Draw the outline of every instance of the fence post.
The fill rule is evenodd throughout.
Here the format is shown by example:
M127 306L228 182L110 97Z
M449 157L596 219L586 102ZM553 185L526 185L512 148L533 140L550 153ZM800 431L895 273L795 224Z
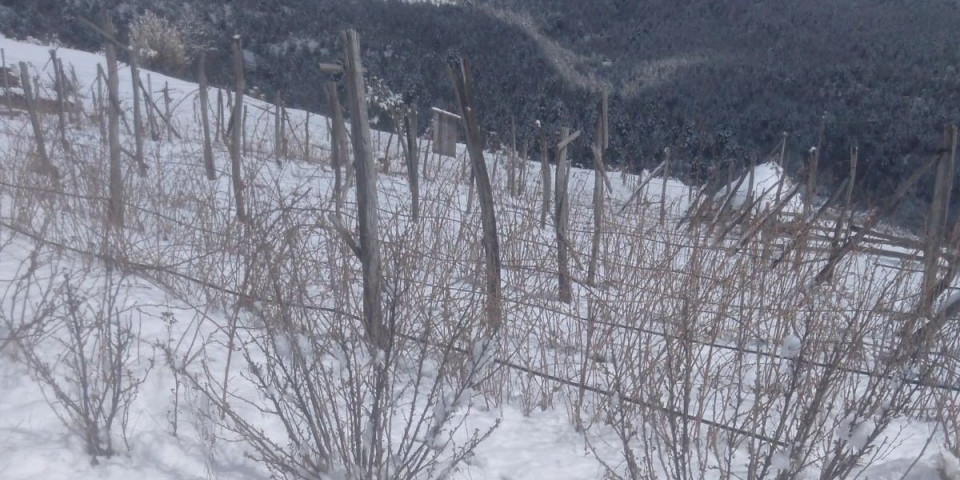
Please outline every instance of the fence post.
M61 143L65 149L69 149L69 143L67 142L65 130L66 126L65 109L65 88L63 80L65 78L60 70L60 65L57 58L56 49L52 49L49 51L54 71L54 79L55 91L57 96L58 118L58 131ZM6 77L6 70L2 73Z
M346 157L346 138L344 120L336 84L332 82L326 82L325 87L328 104L332 114L331 141L332 156L331 161L335 173L334 196L336 218L340 218L343 200L343 195L345 188L342 169L350 169Z
M549 147L547 143L547 133L544 127L540 124L541 144L541 176L542 180L543 200L541 210L540 227L544 228L546 223L547 213L550 208L551 186L551 174L548 159L548 153Z
M495 334L502 324L503 316L500 277L501 266L493 193L484 158L477 113L474 103L473 81L469 63L464 59L460 59L458 71L450 64L449 71L459 103L461 116L466 133L467 145L479 199L482 229L482 243L485 255L486 273L486 296L487 332L491 335Z
M850 237L852 230L852 198L856 175L858 159L858 146L854 145L851 149L849 176L850 180L847 184L847 189L845 193L845 200L840 212L840 214L835 225L834 236L832 245L835 249L845 240L842 238L845 225L847 230L846 237Z
M106 31L109 37L106 43L108 99L108 132L109 154L109 208L108 219L111 226L118 230L123 228L124 218L124 200L123 183L120 162L119 130L120 126L119 94L118 96L119 82L117 67L116 48L112 40L115 34L112 19L106 14L104 15Z
M666 215L667 195L666 197L667 184L670 173L670 169L671 151L669 147L664 149L665 158L663 165L663 181L661 189L661 204L659 220L661 226L665 224Z
M6 103L10 104L9 86L8 75L9 75L6 64L5 57L5 53L4 49L0 48L0 69L2 69L2 78L0 78L2 81L3 95Z
M591 254L588 271L588 284L594 285L596 280L604 214L604 183L605 169L603 155L607 145L608 138L606 130L607 122L606 118L607 112L607 93L603 91L598 106L598 116L593 148L595 175L593 198L594 216L594 229L591 247Z
M234 67L235 97L233 105L231 132L232 136L229 148L231 159L231 169L232 183L238 220L245 222L249 219L244 204L244 188L242 176L241 159L242 110L243 104L243 92L245 87L243 59L240 35L234 35L232 45L234 57Z
M132 80L133 94L133 120L135 143L134 157L139 169L140 176L146 176L147 166L144 160L143 145L143 131L141 105L140 91L139 86L139 69L138 54L132 45L127 49L130 56L130 67Z
M558 263L559 297L561 302L569 304L572 300L572 284L569 269L568 256L567 252L569 239L567 233L569 214L568 191L570 166L567 156L567 148L570 129L564 126L561 130L561 141L558 145L555 197L555 228L557 241Z
M417 147L417 131L418 127L417 112L412 105L408 112L405 120L406 124L406 141L407 167L408 177L412 198L412 211L414 224L419 221L420 208L419 201L419 180L418 176L419 150Z
M344 68L347 96L350 109L351 134L357 178L357 202L362 271L363 275L363 307L365 328L368 339L374 347L384 350L389 346L391 341L382 317L381 291L382 277L378 225L378 203L376 185L377 174L373 156L359 39L357 32L351 29L343 33L345 53Z
M203 137L203 160L207 179L212 181L216 179L216 171L212 151L208 109L208 90L207 79L205 69L205 54L201 53L198 64L198 72L199 88L198 92L200 103L202 133Z
M217 108L215 112L216 119L215 137L219 142L223 143L223 118L224 114L223 109L222 89L217 88Z
M310 113L308 110L306 113L304 128L305 137L303 149L303 160L309 163L310 159Z
M153 93L152 84L152 77L149 73L147 76L147 85L145 90L143 87L142 81L139 86L143 91L145 99L144 103L146 108L148 124L152 141L156 142L160 140L160 134L154 111L155 110L149 107L154 103L152 97Z
M42 127L35 103L35 96L32 86L32 82L26 62L19 62L21 81L35 139L38 157L38 171L44 175L48 175L55 180L59 177L56 169L52 164L46 150Z
M945 128L944 137L944 148L950 153L940 157L937 167L934 193L930 208L924 250L924 270L920 306L921 311L928 312L932 310L933 304L936 299L936 284L938 280L939 262L943 240L944 227L948 216L947 211L949 207L951 193L954 183L955 159L957 144L957 126L949 125Z
M103 79L107 76L103 69L102 65L98 62L97 67L97 85L96 106L98 113L98 124L101 136L101 143L105 145L108 144L107 111L106 103L104 100Z

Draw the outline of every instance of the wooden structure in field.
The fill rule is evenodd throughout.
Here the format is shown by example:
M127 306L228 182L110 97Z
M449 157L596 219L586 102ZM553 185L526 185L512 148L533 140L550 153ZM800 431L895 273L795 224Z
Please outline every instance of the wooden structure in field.
M433 152L442 155L452 157L456 156L456 146L459 135L459 125L462 120L459 115L436 108L433 108Z

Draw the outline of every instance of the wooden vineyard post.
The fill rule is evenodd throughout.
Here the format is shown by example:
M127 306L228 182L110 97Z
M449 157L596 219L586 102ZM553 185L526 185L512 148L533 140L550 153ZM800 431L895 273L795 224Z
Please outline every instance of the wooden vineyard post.
M245 156L248 152L248 146L246 130L247 122L248 109L246 104L244 104L242 109L241 130L241 150Z
M199 96L203 142L203 161L207 179L212 181L216 179L216 170L213 158L209 120L208 105L208 92L207 79L205 69L205 54L201 54L198 63Z
M224 118L223 105L223 90L217 87L217 110L215 111L216 117L216 122L215 136L217 140L222 143L224 138L223 135L224 128L223 127Z
M467 139L467 146L479 199L482 230L482 244L484 249L486 269L486 295L487 333L493 335L500 329L503 319L503 312L500 279L501 265L496 221L492 189L485 162L476 109L474 103L473 81L469 63L464 59L460 59L458 70L449 64L449 71L459 103L461 116Z
M342 208L344 192L346 188L344 180L344 169L349 171L351 167L346 160L346 137L344 120L336 84L332 82L326 82L325 89L329 108L332 112L331 139L332 156L331 161L335 173L334 198L336 217L340 218Z
M119 80L117 68L116 48L112 40L114 33L113 23L109 15L104 15L106 32L110 38L106 41L107 73L108 99L108 132L109 154L109 188L108 217L110 225L116 229L122 229L124 220L124 196L122 175L120 163L119 124L120 111L119 106Z
M567 232L569 217L569 202L568 193L570 166L567 156L567 147L571 141L577 137L579 132L571 136L568 127L562 127L561 132L561 141L558 145L555 197L555 228L557 241L558 263L559 298L561 302L569 304L572 300L572 284L568 258L568 247L569 237Z
M97 73L96 106L98 115L98 124L101 136L101 144L108 145L107 110L107 106L104 97L103 83L107 75L104 71L102 66L99 62L97 65Z
M926 240L924 246L924 270L919 309L922 312L931 312L936 298L936 285L938 281L939 265L943 240L944 228L948 216L947 211L949 207L954 180L957 143L957 126L948 124L944 133L944 148L950 153L941 156L937 165L934 193L927 223Z
M11 102L9 91L8 71L6 66L5 53L4 49L0 48L0 72L2 72L2 77L0 77L0 81L2 81L3 95L8 104Z
M152 76L148 74L147 77L147 85L145 89L141 81L140 86L145 98L145 108L146 106L148 124L150 131L151 138L154 142L159 141L160 137L159 128L156 119L154 109L149 107L155 102L153 101Z
M511 116L511 145L507 163L507 183L509 195L512 197L517 197L517 151L516 128L515 119Z
M406 136L406 147L408 179L411 191L412 201L412 214L414 223L418 223L420 211L418 167L419 159L419 150L417 144L417 130L418 126L417 113L412 105L408 112L405 120L406 126L405 130Z
M518 179L518 188L517 186L518 196L523 196L526 190L527 170L528 166L527 163L530 143L529 138L524 140L519 162Z
M30 118L35 140L38 158L38 168L39 172L50 177L56 181L58 177L58 173L56 169L52 164L47 152L44 140L42 127L36 105L35 98L35 93L32 87L32 82L26 62L19 62L21 82L28 111Z
M603 157L604 152L608 145L608 136L606 131L608 106L606 93L604 90L599 103L599 111L593 148L595 175L593 198L594 216L594 229L591 246L591 253L588 271L588 281L589 285L595 285L596 281L604 215L604 183L605 169Z
M855 144L851 149L849 177L851 181L847 183L847 189L845 193L845 199L838 218L836 222L832 244L833 248L837 248L844 241L844 237L849 237L852 232L852 198L856 175L858 159L858 148ZM844 236L844 229L848 230Z
M139 67L138 54L133 46L129 46L128 51L130 58L130 66L133 90L133 120L135 144L134 158L139 168L139 172L141 176L145 176L147 171L147 166L145 162L143 150L144 146L140 91L139 86Z
M304 132L305 136L303 148L303 159L306 163L310 161L310 112L307 110L306 114L304 126Z
M381 290L382 278L378 223L378 203L376 185L377 174L373 156L359 39L357 32L351 29L343 34L345 53L344 66L345 80L348 103L350 108L351 134L357 178L357 203L362 271L363 277L363 301L364 325L368 340L375 348L386 350L391 342L382 317Z
M663 165L664 165L663 174L663 181L661 189L661 204L659 220L661 226L665 224L666 217L667 195L666 197L667 184L669 177L670 171L671 149L668 147L664 149L665 158Z
M229 146L231 161L231 174L234 197L238 220L242 222L249 221L244 202L244 189L241 164L241 141L243 96L243 92L245 87L243 59L240 35L234 35L232 45L234 60L233 72L235 85L235 98L233 103L231 139Z
M540 224L541 228L544 228L546 224L547 213L550 208L551 186L551 174L548 159L548 154L549 148L547 142L547 134L546 129L540 126L541 146L541 173L543 197L542 202Z
M54 71L54 82L57 99L58 131L61 143L65 149L70 148L66 138L65 94L65 88L64 81L65 77L60 70L60 66L55 49L49 51ZM6 70L2 74L6 76Z

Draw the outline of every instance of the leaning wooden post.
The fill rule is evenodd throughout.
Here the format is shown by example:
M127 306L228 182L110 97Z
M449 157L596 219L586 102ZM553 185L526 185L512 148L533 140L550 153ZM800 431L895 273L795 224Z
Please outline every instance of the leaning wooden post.
M223 131L224 133L223 122L224 115L223 106L223 90L217 87L217 108L215 112L216 118L216 122L215 137L219 142L223 143Z
M850 166L849 174L850 182L847 183L847 187L844 204L841 208L840 214L835 225L834 236L832 246L836 249L842 242L843 231L846 225L847 232L846 236L849 237L852 231L852 225L848 225L852 222L852 198L856 175L858 159L858 146L854 145L851 149Z
M133 118L135 145L134 158L139 168L139 172L141 176L145 176L147 171L147 166L144 159L144 148L143 129L141 109L141 101L139 85L139 56L134 46L129 46L128 51L130 58L130 68L132 80L133 92Z
M207 180L216 180L216 170L213 157L211 141L208 107L208 92L207 79L205 69L205 54L201 53L198 63L198 74L199 88L198 92L200 104L202 134L203 138L203 159Z
M310 162L310 112L307 110L306 114L304 126L304 132L305 136L303 148L303 161Z
M122 229L124 221L124 198L123 183L120 160L120 149L119 138L120 134L119 79L117 68L116 48L113 42L114 28L110 15L105 15L105 27L109 38L106 43L107 71L108 105L109 180L108 221L114 229Z
M172 119L172 112L171 107L172 101L170 96L169 83L165 81L164 86L162 93L164 98L164 116L166 120L166 135L168 139L173 132Z
M8 104L11 102L9 91L8 74L5 58L5 53L4 49L0 48L0 71L2 71L2 78L0 78L0 81L2 81L3 94L4 98Z
M467 145L472 165L480 205L481 223L483 231L482 242L485 254L486 274L486 297L487 331L491 336L498 331L503 321L503 312L500 279L501 267L497 229L494 206L493 193L484 158L477 113L474 103L472 76L468 62L464 59L460 59L459 71L450 64L449 71L459 103L462 120L467 139Z
M408 112L405 120L406 124L406 146L408 179L410 187L412 199L412 214L414 223L419 222L420 209L418 168L419 158L419 150L417 146L417 130L418 126L417 113L412 105Z
M239 35L234 35L232 44L234 59L235 98L233 105L231 132L232 136L229 148L231 159L231 173L233 190L238 220L245 222L249 219L244 204L244 189L241 165L241 141L242 119L243 93L245 88L243 58L241 47L241 40Z
M548 159L548 155L549 147L547 143L547 133L545 128L537 122L540 128L541 140L541 175L542 181L543 199L541 211L540 225L543 229L546 223L547 213L550 208L551 186L551 174Z
M275 101L274 106L275 110L274 127L274 155L276 163L280 164L282 136L282 119L281 98L278 91L275 96Z
M924 312L931 311L935 300L936 284L939 278L939 262L943 240L944 226L947 219L947 211L954 182L955 160L957 145L957 126L948 124L944 133L944 147L949 154L941 156L937 166L935 187L927 224L926 240L924 246L924 268L919 309Z
M66 128L65 105L65 96L64 75L62 74L55 49L49 51L54 70L55 90L57 96L58 130L61 143L65 149L69 149L69 143L67 142L65 130ZM6 71L4 70L2 75L6 76Z
M816 193L818 167L819 159L819 149L816 147L812 147L810 153L808 167L807 183L806 190L806 199L804 211L804 219L808 218L812 209Z
M145 99L145 106L147 114L147 121L150 131L151 139L155 142L160 140L160 134L158 125L155 116L154 109L150 108L153 101L152 75L148 74L147 77L147 84L145 89L141 81L139 85L143 92Z
M608 145L608 136L606 131L607 121L607 95L605 90L601 95L594 143L592 148L594 157L595 177L593 197L594 217L594 229L591 247L591 254L588 272L588 284L595 285L596 281L604 215L604 181L605 169L603 157L604 152Z
M378 228L378 203L376 185L377 174L374 162L371 139L359 39L357 32L351 29L343 34L345 54L344 68L347 97L350 108L351 134L357 178L357 204L362 271L363 277L363 301L364 325L369 343L378 349L386 350L392 342L388 331L383 322L381 296L382 272Z
M520 156L519 163L517 194L519 196L523 196L525 192L526 182L527 162L530 140L526 138L523 143L522 151Z
M664 149L665 158L663 165L664 165L663 174L663 181L661 189L661 204L659 220L661 226L665 224L666 215L667 195L666 197L667 184L670 172L670 167L671 151L669 147Z
M346 137L344 120L336 84L332 82L326 82L325 89L328 103L332 116L331 137L332 163L335 173L334 196L336 218L340 218L342 208L345 185L342 170L351 168L346 159Z
M509 195L513 197L517 197L516 187L517 181L516 177L517 155L516 126L514 117L511 117L511 145L508 157L507 166L507 187Z
M58 172L52 164L46 150L43 134L42 126L36 106L32 83L26 62L19 62L21 81L35 139L38 157L38 171L45 175L51 176L55 181L58 176Z
M97 101L95 102L98 113L98 124L101 136L101 143L105 145L108 144L107 109L106 103L104 99L103 81L107 76L103 69L102 65L98 63L97 66L97 92L96 97Z
M559 300L568 304L572 301L572 284L567 253L569 238L567 234L567 230L569 215L569 206L568 191L570 166L567 157L567 146L576 135L570 136L570 128L565 127L561 129L561 141L558 146L555 198L555 214L554 219L557 242L558 262Z

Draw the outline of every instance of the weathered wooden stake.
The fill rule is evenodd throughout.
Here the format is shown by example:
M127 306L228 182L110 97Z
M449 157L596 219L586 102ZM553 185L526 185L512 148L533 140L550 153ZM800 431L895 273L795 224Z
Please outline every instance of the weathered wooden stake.
M847 185L845 200L836 223L832 245L835 249L844 241L844 237L849 237L852 232L852 219L853 215L852 206L852 196L855 183L858 158L858 146L854 145L851 150L849 177L851 181Z
M19 62L21 78L21 82L34 134L38 157L38 161L37 170L44 175L48 175L55 180L59 177L56 169L52 164L46 150L43 134L42 126L36 106L35 97L32 86L32 82L26 62Z
M359 37L356 31L351 29L343 34L345 59L344 68L347 97L350 108L351 134L357 179L357 208L363 280L363 301L364 323L368 341L377 349L386 350L391 343L390 333L383 321L381 297L382 276L378 222L378 202L376 186L377 174L373 154L367 104Z
M544 127L540 125L541 143L541 172L543 196L541 211L540 225L542 229L546 226L547 213L550 209L551 187L551 173L548 158L549 147L547 143L547 133Z
M49 51L54 71L54 79L55 91L57 96L58 118L58 130L61 143L65 150L69 150L69 144L66 138L65 94L64 76L60 70L60 66L55 49ZM2 74L6 76L6 70Z
M109 168L109 184L108 221L111 227L118 230L123 228L124 220L124 201L123 181L120 160L121 154L119 140L120 132L119 77L117 69L116 47L111 39L115 36L112 20L109 15L105 14L104 19L106 32L109 38L105 44L107 60L108 118Z
M97 83L96 106L98 114L98 122L101 135L101 144L108 145L107 120L107 111L106 102L104 98L103 81L106 75L101 64L97 63Z
M303 148L303 160L309 163L310 159L310 112L307 110L305 119L304 128L305 138Z
M5 59L5 53L4 49L0 48L0 72L2 72L2 78L0 78L2 81L3 95L8 104L10 101L9 91L8 72Z
M232 122L232 136L229 149L231 158L231 171L233 190L238 220L245 222L249 220L244 203L244 189L241 164L241 136L243 128L241 124L242 118L243 94L245 87L243 58L241 46L241 40L239 35L234 35L232 44L234 63L235 98L233 103Z
M143 91L147 116L148 124L150 131L151 138L154 142L159 141L160 137L159 127L156 120L154 109L150 108L150 105L153 101L152 97L153 93L152 84L152 77L149 73L147 76L147 85L144 90L142 82L140 83L140 87Z
M527 163L529 148L529 139L524 139L521 155L519 161L518 183L517 192L518 196L524 196L526 184Z
M931 312L936 299L934 295L939 277L939 270L944 231L951 194L954 183L955 163L957 144L957 129L955 125L949 125L945 128L944 137L944 148L950 153L940 157L937 167L934 192L927 223L927 229L924 247L924 270L919 309L923 312Z
M207 79L205 69L205 54L201 53L198 63L198 72L199 88L198 92L200 104L201 122L203 141L203 161L207 179L212 181L216 179L216 170L213 157L210 132L208 108L208 92Z
M501 265L492 187L489 178L484 157L477 112L475 107L472 75L468 62L461 58L458 72L451 64L449 71L459 103L461 116L467 139L467 145L478 193L483 234L481 242L484 247L486 271L486 295L487 331L490 336L498 332L503 320L503 313L500 278Z
M414 223L419 222L420 211L419 184L418 172L419 152L417 144L417 132L418 126L417 113L412 105L408 112L405 120L406 146L408 180L410 185L412 200L412 214Z
M661 204L659 220L661 226L665 224L666 217L667 195L666 197L667 184L670 173L670 169L671 151L669 147L664 149L665 158L663 165L664 165L663 174L663 181L661 189Z
M588 270L588 283L592 285L596 284L603 223L604 219L604 186L605 168L603 156L604 152L607 147L606 143L608 138L606 131L607 119L607 94L605 90L601 95L598 107L598 117L594 142L592 149L594 157L595 177L593 197L594 217L594 229L591 246L591 255Z
M145 176L147 172L147 166L144 159L144 144L141 105L139 82L139 55L132 46L128 48L133 91L133 120L135 144L134 158L139 168L139 172L141 176Z
M331 138L332 156L331 161L335 174L334 197L336 216L340 218L346 186L344 180L343 169L349 172L352 168L347 161L347 140L343 115L336 83L327 81L325 88L328 104L332 113Z
M222 98L222 89L218 88L217 91L217 99L216 122L215 137L218 141L222 142L223 138L223 120L224 116Z
M569 137L570 130L568 127L562 127L561 132L561 142L558 146L555 199L555 213L554 217L557 242L558 261L559 301L569 304L572 300L572 284L568 259L568 244L569 238L567 234L569 211L568 196L569 174L570 169L567 157L567 143L563 141Z

